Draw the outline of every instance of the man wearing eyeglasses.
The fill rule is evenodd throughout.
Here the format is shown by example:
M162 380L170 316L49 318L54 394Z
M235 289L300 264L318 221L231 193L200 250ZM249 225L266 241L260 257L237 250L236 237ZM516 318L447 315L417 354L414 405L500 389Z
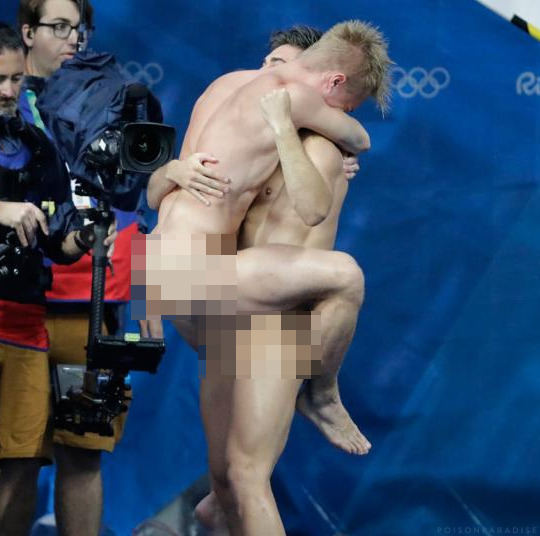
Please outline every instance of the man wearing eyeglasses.
M23 39L28 51L26 58L26 66L27 74L40 77L49 77L60 67L63 62L72 58L76 52L78 34L77 30L80 20L79 8L76 1L68 0L42 0L26 1L22 0L20 10L19 21ZM87 17L91 17L91 11L87 11Z
M55 493L55 510L58 532L62 536L96 536L100 530L102 507L101 450L112 451L121 434L125 415L114 422L115 437L103 437L96 434L77 435L65 430L54 429L54 456L57 466ZM35 124L47 132L35 103L46 78L50 77L66 61L72 59L77 50L78 32L81 22L78 0L20 0L18 16L18 23L25 46L25 79L20 99L20 109L29 117L33 117ZM47 330L49 334L49 359L51 365L60 363L85 364L86 360L85 348L88 330L89 302L91 286L91 257L86 255L69 269L53 265L53 289L47 293ZM114 281L107 283L105 300L117 302L127 302L129 298L129 249L122 251L127 263L117 262L119 243L117 239L113 256L115 275ZM91 29L93 14L92 6L87 2L84 24ZM88 204L90 200L73 197L77 208L83 208L80 202ZM26 487L36 486L35 478L29 478ZM122 273L126 278L125 290L117 283L123 280ZM129 245L130 238L123 240Z

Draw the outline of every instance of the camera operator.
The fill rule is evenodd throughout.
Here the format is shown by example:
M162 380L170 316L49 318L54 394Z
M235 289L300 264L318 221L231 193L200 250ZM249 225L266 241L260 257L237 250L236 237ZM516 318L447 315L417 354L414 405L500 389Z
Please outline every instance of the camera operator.
M18 101L23 81L24 63L23 45L18 32L0 22L0 309L0 534L27 535L35 508L37 481L40 466L52 460L52 446L50 438L50 384L48 360L48 339L45 323L45 290L50 284L50 274L43 262L43 254L58 264L74 262L92 247L92 228L84 227L71 198L69 177L51 141L35 124L20 113ZM108 246L115 240L113 232L105 239Z
M55 492L55 510L59 533L63 535L96 536L99 532L102 510L101 451L113 451L122 434L126 418L126 412L113 420L114 438L87 432L82 436L60 428L54 429L54 454L57 465ZM88 1L81 21L80 4L75 0L20 0L18 22L25 45L27 78L20 99L21 106L39 117L35 103L44 79L52 75L64 61L71 59L76 52L79 26L83 21L88 32L83 36L87 41L92 30L93 8ZM92 271L91 257L84 256L78 262L70 266L53 265L53 289L47 293L47 327L50 337L50 365L65 364L86 365L86 346L88 334ZM122 308L130 300L131 236L138 232L137 213L114 210L119 231L112 260L115 274L107 278L105 290L105 321L109 335L118 330L123 315ZM72 194L76 208L89 208L92 204L91 199Z

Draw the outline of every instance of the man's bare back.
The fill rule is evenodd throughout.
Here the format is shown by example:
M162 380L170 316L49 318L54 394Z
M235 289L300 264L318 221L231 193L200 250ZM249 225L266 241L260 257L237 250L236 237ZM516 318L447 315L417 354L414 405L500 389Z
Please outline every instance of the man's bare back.
M172 193L163 202L160 208L159 233L173 233L179 229L192 233L215 234L230 234L236 232L249 206L264 182L275 168L278 160L272 133L266 125L259 108L259 98L277 83L275 77L261 76L258 71L231 73L214 83L214 90L229 95L216 106L211 96L207 96L199 102L186 135L182 152L211 152L219 159L219 172L230 179L234 186L227 197L214 202L211 211L207 209L186 192L181 190Z

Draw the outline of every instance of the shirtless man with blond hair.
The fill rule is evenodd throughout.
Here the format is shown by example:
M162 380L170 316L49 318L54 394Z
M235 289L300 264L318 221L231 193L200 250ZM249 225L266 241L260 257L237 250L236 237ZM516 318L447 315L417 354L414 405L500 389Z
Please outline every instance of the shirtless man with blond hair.
M198 249L209 253L212 247L219 257L220 249L208 239L205 248L190 242L188 234L216 234L233 236L245 216L246 210L278 163L278 149L291 130L304 127L324 134L346 150L356 153L369 147L368 137L358 123L327 104L349 111L369 96L382 96L389 62L383 37L370 26L353 21L336 26L326 34L317 45L292 62L268 71L232 73L216 81L197 102L180 156L202 150L216 155L218 173L231 178L231 190L228 195L213 202L212 211L207 211L185 190L176 191L166 197L160 207L159 233L175 233L175 252L188 256ZM232 534L285 534L269 485L270 474L285 443L301 380L272 378L245 380L207 376L201 385L201 404L209 446L213 485ZM285 246L270 245L239 251L236 278L217 280L220 294L238 280L237 311L279 311L290 310L321 297L321 281L312 281L294 266L303 266L309 275L310 251L298 248L293 252ZM270 258L274 265L278 253L291 267L284 288L272 289L265 298L263 285L271 283L272 271L267 265L267 280L249 283L250 265L256 265ZM289 122L272 122L279 113L291 116ZM198 263L198 269L208 273L208 265ZM333 206L331 197L327 204L325 217ZM262 101L264 116L259 111L259 100L266 95ZM172 288L163 280L161 291ZM324 276L329 279L336 275L329 270ZM344 163L338 152L340 172ZM177 310L185 311L183 302ZM216 313L207 308L204 313Z

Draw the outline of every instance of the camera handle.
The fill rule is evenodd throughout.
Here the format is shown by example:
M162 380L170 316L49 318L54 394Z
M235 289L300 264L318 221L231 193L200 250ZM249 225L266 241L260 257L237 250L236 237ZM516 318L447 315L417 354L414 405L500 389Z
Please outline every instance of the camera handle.
M102 335L102 328L104 313L104 301L106 274L106 269L108 265L107 248L104 244L110 225L114 219L114 215L110 207L102 200L98 200L97 207L81 211L83 216L94 222L94 239L92 265L91 307L88 338L88 352L87 365L88 369L94 369L93 363L95 359L95 343L97 336Z

